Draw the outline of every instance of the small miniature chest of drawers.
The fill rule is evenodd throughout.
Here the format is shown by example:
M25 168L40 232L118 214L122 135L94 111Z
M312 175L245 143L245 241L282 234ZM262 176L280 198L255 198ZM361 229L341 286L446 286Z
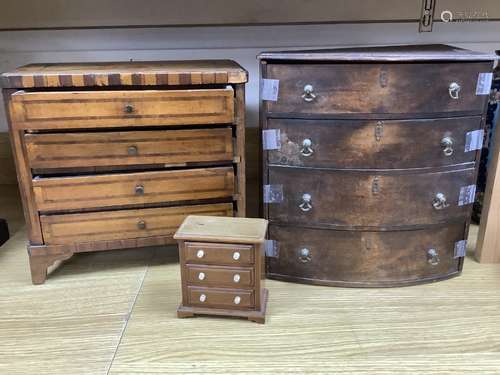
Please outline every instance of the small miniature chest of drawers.
M247 72L233 61L214 60L210 61L183 61L70 64L33 64L3 74L1 80L10 122L10 131L28 231L30 264L33 284L45 282L48 267L57 260L68 259L73 253L170 244L176 243L171 236L188 214L234 216L245 216L244 103Z
M263 288L264 265L264 244L267 227L267 221L263 219L235 218L200 216L191 215L187 217L174 236L178 240L181 268L182 290L182 303L177 310L179 318L190 317L197 315L221 315L241 317L264 324L268 294L268 290Z
M269 222L269 239L275 242L268 253L267 274L270 278L307 283L344 286L398 286L438 280L458 275L462 270L475 187L494 56L443 45L427 45L261 53L262 96L261 121L263 140L263 215Z

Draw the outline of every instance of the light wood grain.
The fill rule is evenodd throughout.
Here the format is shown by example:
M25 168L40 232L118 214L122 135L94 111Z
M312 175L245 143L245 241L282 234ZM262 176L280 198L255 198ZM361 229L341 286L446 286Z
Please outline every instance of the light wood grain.
M217 374L226 373L259 374L444 374L497 375L500 367L500 296L496 287L500 282L500 266L495 264L478 264L468 256L463 276L440 283L393 289L347 289L294 284L267 280L266 285L270 292L266 326L239 319L206 317L177 319L176 309L181 299L180 271L175 247L78 254L52 273L51 282L41 286L31 286L25 251L26 238L22 230L0 249L0 284L0 372L7 374L90 374L94 375L115 374ZM471 226L468 254L473 251L476 226ZM17 196L2 190L14 203Z

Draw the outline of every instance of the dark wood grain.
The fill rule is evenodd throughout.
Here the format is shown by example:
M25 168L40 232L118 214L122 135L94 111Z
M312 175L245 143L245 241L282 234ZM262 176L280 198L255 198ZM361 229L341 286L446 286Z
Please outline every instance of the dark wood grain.
M280 129L281 148L267 152L268 163L272 164L309 167L354 168L391 169L435 167L473 162L476 156L476 151L465 152L466 133L480 128L481 122L479 117L459 117L443 119L402 120L369 121L363 120L318 120L268 119L268 129ZM451 155L447 156L441 143L445 137L450 137L453 143ZM307 138L313 144L309 147L302 146Z
M268 277L309 283L344 286L392 286L427 281L458 273L459 260L453 257L455 242L464 239L464 225L459 223L442 227L433 227L425 230L393 231L389 232L381 231L364 232L358 231L338 231L270 225L269 232L270 237L280 242L279 258L268 258ZM430 264L428 256L429 249L435 249L439 257L439 263L435 265ZM309 260L303 257L301 252L304 248L309 250Z
M460 187L474 184L475 169L471 167L467 169L441 172L402 171L395 173L379 171L350 171L340 170L336 171L281 167L269 167L269 184L283 186L283 202L269 204L269 219L272 221L351 228L360 227L379 227L383 228L404 227L416 225L431 225L454 220L465 220L470 213L471 205L458 206ZM433 201L438 193L443 193L449 206L442 209L434 209ZM300 207L303 201L303 194L310 194L312 208L304 212Z
M277 102L266 101L269 116L287 113L307 115L350 117L371 114L416 115L452 113L471 114L481 114L484 102L488 99L485 95L476 95L476 87L479 73L491 71L491 63L421 63L405 64L401 63L387 64L376 63L370 64L353 63L323 64L267 64L267 78L279 80L279 96ZM316 98L309 103L302 98L304 88L308 84L313 86ZM458 100L449 96L449 86L454 82L458 83L461 87Z

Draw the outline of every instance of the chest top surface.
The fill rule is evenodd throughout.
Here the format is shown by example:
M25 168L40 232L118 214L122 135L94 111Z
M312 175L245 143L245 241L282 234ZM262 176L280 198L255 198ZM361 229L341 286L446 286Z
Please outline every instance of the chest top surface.
M186 61L159 61L125 62L79 63L62 63L32 64L20 67L10 72L3 73L0 77L1 86L5 88L37 88L70 87L117 86L144 86L169 85L235 84L247 82L248 72L233 60L188 60Z
M352 48L326 49L283 51L264 52L258 55L258 58L262 60L312 60L335 61L395 62L442 61L492 61L499 58L493 54L472 51L452 46L440 44L429 44L427 45L408 45Z
M266 219L243 218L221 217L200 216L190 215L185 220L179 228L174 236L175 239L180 240L203 241L250 244L255 243L260 243L264 241L268 223Z

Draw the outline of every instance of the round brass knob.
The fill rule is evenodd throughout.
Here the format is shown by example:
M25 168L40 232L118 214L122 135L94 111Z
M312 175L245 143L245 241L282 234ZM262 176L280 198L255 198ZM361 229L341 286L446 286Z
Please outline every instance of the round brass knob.
M240 305L241 300L240 296L236 296L234 299L234 304L238 305L239 303Z
M145 189L143 185L136 185L135 188L135 194L138 195L144 195L145 191Z
M205 250L200 250L202 249L198 250L196 255L198 259L199 258L203 258L205 254L204 251Z
M201 302L205 302L207 298L205 294L201 294L199 298L200 303Z
M127 154L130 156L136 156L138 154L138 150L137 146L133 145L135 146L129 146L127 149Z
M146 229L146 222L142 220L139 220L137 223L137 225L138 229L142 230Z
M233 259L235 260L239 260L240 258L240 253L236 251L236 252L233 253Z
M204 272L200 272L198 275L198 279L201 281L205 279L205 275L206 276Z
M233 281L236 283L239 283L241 278L239 274L235 274L233 277Z

